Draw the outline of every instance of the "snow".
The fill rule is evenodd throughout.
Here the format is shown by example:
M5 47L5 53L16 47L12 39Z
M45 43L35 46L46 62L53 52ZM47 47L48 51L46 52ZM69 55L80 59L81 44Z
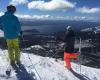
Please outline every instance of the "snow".
M96 26L98 27L95 27L95 31L93 32L97 33L100 33L100 26Z
M30 50L30 49L34 48L38 50L41 49L45 49L41 46L39 45L36 45L32 46L26 49L26 50Z
M56 59L47 57L43 57L32 54L24 53L21 52L21 59L22 63L25 67L27 71L27 72L31 73L35 73L35 74L37 78L37 80L40 80L41 77L41 80L79 80L78 78L74 76L71 72L64 67L63 62L64 61L58 60L56 62ZM78 64L72 63L72 67L74 71L77 71L75 72L85 75L87 78L87 80L100 80L100 69L99 69L88 67L81 65L81 73L80 72L80 65ZM7 68L9 64L9 60L7 56L8 56L7 50L4 50L0 49L0 80L18 80L18 79L15 72L14 73L14 69L11 73L11 74L10 78L5 78L5 71Z
M96 35L96 33L100 33L100 25L95 27L90 28L86 28L81 30L81 32L94 32Z
M80 30L83 32L92 31L92 28L86 28L84 29Z

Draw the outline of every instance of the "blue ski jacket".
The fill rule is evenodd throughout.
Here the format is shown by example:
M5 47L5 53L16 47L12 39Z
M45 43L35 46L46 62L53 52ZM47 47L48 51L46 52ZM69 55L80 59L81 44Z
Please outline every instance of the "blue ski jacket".
M4 32L4 37L7 39L13 39L17 38L19 34L21 31L21 26L19 21L18 18L11 13L9 12L5 12L5 14L4 15L0 17L0 30L1 28Z

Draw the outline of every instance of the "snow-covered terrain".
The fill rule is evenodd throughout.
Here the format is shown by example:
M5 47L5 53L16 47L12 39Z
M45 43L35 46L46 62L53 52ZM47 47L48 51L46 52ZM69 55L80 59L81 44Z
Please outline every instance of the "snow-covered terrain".
M21 51L21 60L23 65L24 65L27 72L28 73L32 74L31 75L35 73L36 79L37 80L81 80L79 79L68 70L64 67L63 62L64 61L54 59L52 58L47 57L43 57L32 54L22 53ZM4 50L0 49L0 80L22 80L20 79L19 78L17 72L16 74L14 70L11 71L11 76L9 77L6 76L5 72L7 68L9 65L9 61L7 55L7 53L8 55L7 50ZM83 80L100 80L100 69L92 68L84 66L81 66L81 74L80 71L80 65L73 63L72 62L72 67L74 71L80 74L84 75L85 78L87 78ZM29 79L27 80L31 80L33 79Z
M96 26L98 27L87 28L80 30L83 32L87 32L92 31L90 32L100 33L100 26Z

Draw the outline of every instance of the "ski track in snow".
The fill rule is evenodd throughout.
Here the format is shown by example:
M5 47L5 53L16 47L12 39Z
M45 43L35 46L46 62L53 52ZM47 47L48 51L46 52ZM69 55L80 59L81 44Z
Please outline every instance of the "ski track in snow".
M63 61L57 60L57 61L56 63L55 59L51 58L38 56L31 54L28 55L27 53L22 53L21 51L21 59L22 63L25 67L28 73L32 74L32 73L34 74L35 73L37 80L40 80L41 77L41 80L80 80L76 77L69 71L63 66ZM7 56L8 54L7 55L7 50L1 50L0 48L0 80L19 80L16 76L16 72L15 74L14 70L12 70L11 75L10 77L7 77L5 73L6 70L9 64L9 60ZM80 72L80 66L78 64L72 63L73 70L78 73L82 74L86 79L87 80L100 80L100 69L92 68L84 66L81 66L81 73ZM32 63L30 61L31 59ZM30 56L30 60L29 58ZM36 72L35 70L36 68ZM38 75L39 73L39 77Z

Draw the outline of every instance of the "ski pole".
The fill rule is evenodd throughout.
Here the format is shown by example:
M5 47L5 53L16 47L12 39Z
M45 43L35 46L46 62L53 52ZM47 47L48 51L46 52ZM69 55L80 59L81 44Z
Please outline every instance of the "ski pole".
M42 80L38 72L33 64L31 59L28 53L28 58L31 63L32 66L35 70L40 80ZM23 35L22 36L22 40L24 40Z
M81 42L82 44L81 40L82 41L80 36L79 41L80 42L79 49L79 61L80 73L81 75Z

